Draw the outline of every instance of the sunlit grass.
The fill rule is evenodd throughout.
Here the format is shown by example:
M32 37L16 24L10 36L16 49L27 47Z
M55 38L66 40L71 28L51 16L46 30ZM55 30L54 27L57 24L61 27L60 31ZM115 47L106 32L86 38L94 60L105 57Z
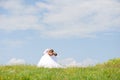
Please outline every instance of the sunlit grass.
M84 67L86 68L81 67L77 67L61 68L39 68L33 65L22 65L6 66L0 66L0 80L120 80L120 59L112 59L114 60L109 60L108 62L101 64L99 64L93 67Z

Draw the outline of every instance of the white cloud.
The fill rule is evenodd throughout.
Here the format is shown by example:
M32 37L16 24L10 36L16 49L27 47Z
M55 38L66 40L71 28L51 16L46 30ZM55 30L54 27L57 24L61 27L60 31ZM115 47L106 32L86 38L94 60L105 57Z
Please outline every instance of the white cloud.
M39 19L40 17L36 15L40 12L37 11L39 11L35 6L27 5L23 4L23 0L8 0L4 1L1 1L0 7L1 7L8 12L4 13L4 12L3 10L3 14L0 15L0 25L1 23L0 29L5 30L11 31L16 30L25 30L29 29L40 30L43 28L42 24L39 24L40 19L39 21Z
M98 63L96 62L98 61L88 58L80 62L77 62L75 59L71 58L67 58L65 59L64 59L60 61L59 62L63 65L67 67L74 67L72 66L77 67L82 67L93 66Z
M21 59L19 59L13 58L9 60L7 64L8 65L18 65L25 64L25 60Z
M41 36L54 37L69 37L73 36L82 37L94 37L96 33L100 32L111 31L120 31L120 7L120 2L119 2L116 0L59 0L46 0L46 2L44 2L36 1L35 4L29 5L24 3L24 0L6 0L0 2L0 7L1 7L7 11L7 13L3 12L4 13L0 14L0 29L7 30L12 30L10 31L17 30L25 30L29 29L40 30Z
M119 17L120 11L120 3L116 2L118 1L108 0L105 1L101 0L90 0L92 1L86 0L85 1L79 0L81 1L76 0L70 3L70 2L63 3L65 2L63 1L58 2L54 2L52 3L56 6L53 6L57 9L50 10L50 12L49 13L45 15L44 19L43 19L45 23L49 23L47 24L52 25L57 28L47 32L45 32L46 35L56 37L59 35L60 36L79 36L88 37L92 35L97 32L108 31L112 29L116 29L120 28L120 22L119 24L120 19L120 15ZM63 6L60 6L61 5Z

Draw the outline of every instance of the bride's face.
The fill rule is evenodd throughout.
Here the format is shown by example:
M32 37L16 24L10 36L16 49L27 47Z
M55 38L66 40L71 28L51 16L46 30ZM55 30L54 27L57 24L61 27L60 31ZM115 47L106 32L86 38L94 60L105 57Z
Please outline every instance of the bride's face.
M52 56L54 55L54 50L49 50L48 53L51 57Z

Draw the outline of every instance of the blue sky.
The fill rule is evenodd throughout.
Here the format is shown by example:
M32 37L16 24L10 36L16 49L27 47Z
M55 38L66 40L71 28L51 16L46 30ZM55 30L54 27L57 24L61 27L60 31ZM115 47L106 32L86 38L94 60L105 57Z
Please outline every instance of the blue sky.
M24 61L28 64L37 64L37 63L42 55L43 51L47 48L52 48L59 54L58 58L59 60L75 62L77 64L86 62L87 64L92 63L99 62L103 62L113 58L117 58L120 57L120 5L120 1L118 0L84 0L31 0L0 0L0 64L7 64L11 59L15 58L15 59L20 61Z

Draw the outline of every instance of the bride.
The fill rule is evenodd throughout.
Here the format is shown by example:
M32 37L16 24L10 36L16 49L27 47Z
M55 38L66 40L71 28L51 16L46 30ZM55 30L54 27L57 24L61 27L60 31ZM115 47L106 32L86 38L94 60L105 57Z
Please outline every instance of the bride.
M61 65L57 63L56 59L57 53L55 53L53 49L47 49L43 52L44 54L41 58L38 64L36 65L39 67L52 68L61 68L62 66Z

